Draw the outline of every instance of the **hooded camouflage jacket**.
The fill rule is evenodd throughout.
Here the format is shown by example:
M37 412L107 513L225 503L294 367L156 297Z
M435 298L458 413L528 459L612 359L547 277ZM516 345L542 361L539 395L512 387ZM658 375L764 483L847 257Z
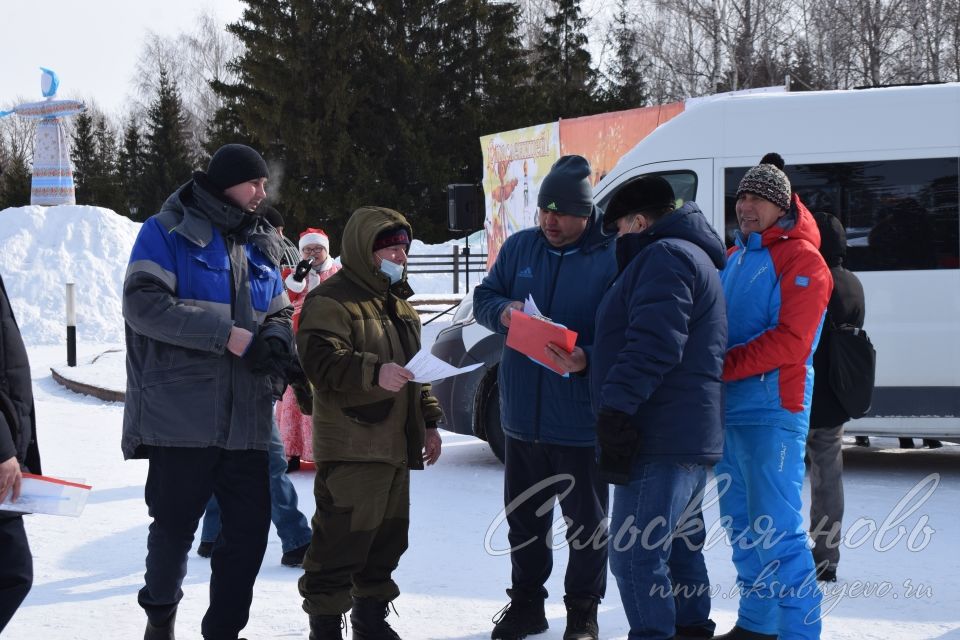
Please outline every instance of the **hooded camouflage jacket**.
M392 227L403 226L412 238L412 229L404 217L396 211L377 207L362 207L353 213L344 229L341 254L342 270L320 284L307 296L302 309L296 340L303 368L314 388L313 423L313 450L316 461L349 461L382 462L421 470L425 426L439 421L442 415L438 402L430 393L430 385L409 382L397 393L377 387L375 379L376 365L391 362L404 365L419 351L421 325L416 312L406 300L412 293L405 278L393 286L375 264L372 247L377 234Z

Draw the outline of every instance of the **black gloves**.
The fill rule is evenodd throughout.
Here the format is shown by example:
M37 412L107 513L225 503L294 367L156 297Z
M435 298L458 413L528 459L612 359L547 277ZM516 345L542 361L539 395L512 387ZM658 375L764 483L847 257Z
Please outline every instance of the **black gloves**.
M300 412L304 415L312 415L312 407L313 397L312 388L301 366L298 358L293 357L287 367L286 377L289 385L293 391Z
M633 458L639 442L639 432L631 423L631 417L619 411L605 408L601 408L598 414L596 426L597 435L600 451L599 468L601 479L612 484L628 485Z
M254 374L279 377L286 381L286 371L289 361L293 357L287 345L278 337L263 337L263 333L256 335L244 356Z
M293 274L293 279L297 282L303 282L311 268L314 258L306 259L299 262L296 267Z

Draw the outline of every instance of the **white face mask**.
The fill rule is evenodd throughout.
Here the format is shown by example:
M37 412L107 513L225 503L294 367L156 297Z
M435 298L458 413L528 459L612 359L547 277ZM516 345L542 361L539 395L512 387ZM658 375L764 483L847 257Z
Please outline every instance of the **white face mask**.
M381 259L380 270L383 273L389 278L391 284L395 284L401 280L403 275L404 269L403 265L398 264L386 259Z

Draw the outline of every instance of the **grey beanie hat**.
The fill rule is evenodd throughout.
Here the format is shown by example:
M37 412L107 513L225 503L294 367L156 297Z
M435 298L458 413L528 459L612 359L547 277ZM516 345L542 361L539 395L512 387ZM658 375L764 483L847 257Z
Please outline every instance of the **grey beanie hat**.
M748 170L740 182L736 195L738 199L744 193L751 193L769 201L786 211L790 208L791 196L791 186L788 178L782 169L774 164L767 162L768 158L779 157L769 153L760 164Z
M593 212L593 189L590 181L591 169L587 159L578 155L561 156L554 164L540 185L537 201L538 208L563 214L584 217L589 217Z

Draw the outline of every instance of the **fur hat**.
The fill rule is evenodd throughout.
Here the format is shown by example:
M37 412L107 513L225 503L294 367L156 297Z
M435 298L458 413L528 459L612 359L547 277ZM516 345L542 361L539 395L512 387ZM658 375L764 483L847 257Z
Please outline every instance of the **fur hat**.
M763 158L760 164L748 170L740 182L736 195L738 199L744 193L750 193L765 199L783 209L787 211L790 207L792 189L788 178L783 169L785 165L782 157L775 153L768 153Z
M593 214L593 190L590 180L591 170L589 162L583 157L576 154L559 157L541 183L538 194L537 205L541 209L568 215L587 217Z
M213 186L223 191L233 186L249 181L269 176L266 163L260 154L255 150L248 146L240 144L228 144L219 148L214 154L210 160L206 174Z
M676 203L674 191L667 180L659 176L646 176L629 183L617 191L609 203L604 213L603 220L605 226L610 227L619 219L628 215L650 211L658 211L675 207Z
M299 249L302 251L307 245L317 244L323 246L329 253L329 239L327 235L322 229L316 228L307 228L300 234L299 241Z
M374 252L387 247L403 244L409 247L410 243L410 239L405 227L401 226L396 226L382 231L376 237L373 246Z

